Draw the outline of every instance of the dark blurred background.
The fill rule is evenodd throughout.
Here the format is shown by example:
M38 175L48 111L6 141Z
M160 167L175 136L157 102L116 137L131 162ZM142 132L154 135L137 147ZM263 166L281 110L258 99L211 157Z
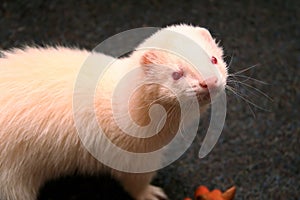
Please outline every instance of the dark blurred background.
M187 23L207 27L224 47L227 62L230 63L230 73L237 73L238 84L230 83L240 95L227 91L228 103L226 123L220 139L211 153L202 160L197 157L198 152L209 121L205 118L201 123L201 128L197 137L191 148L176 162L160 171L153 183L162 187L172 200L181 199L186 196L192 196L194 189L201 184L224 190L233 185L237 186L236 199L299 199L300 179L300 116L299 112L300 96L300 38L299 22L300 4L298 0L278 0L220 1L216 0L166 1L155 0L147 1L124 1L70 0L61 1L55 0L0 0L0 50L27 45L61 45L91 49L111 35L133 28L151 26L159 27L175 23ZM121 192L120 186L108 177L69 176L48 183L41 191L40 200L65 199L71 200L84 199L128 199L125 193ZM242 74L241 70L254 66Z

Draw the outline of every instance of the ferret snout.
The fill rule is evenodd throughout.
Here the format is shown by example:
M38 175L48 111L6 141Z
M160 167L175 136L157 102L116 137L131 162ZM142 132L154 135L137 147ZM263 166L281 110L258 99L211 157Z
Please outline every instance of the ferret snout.
M218 78L215 76L211 76L213 77L210 77L200 81L199 79L198 84L193 85L192 88L193 88L191 91L195 92L197 97L200 102L209 100L210 99L215 96L220 87Z
M210 77L204 80L199 82L200 87L203 89L216 89L218 86L218 78L215 76L211 77Z

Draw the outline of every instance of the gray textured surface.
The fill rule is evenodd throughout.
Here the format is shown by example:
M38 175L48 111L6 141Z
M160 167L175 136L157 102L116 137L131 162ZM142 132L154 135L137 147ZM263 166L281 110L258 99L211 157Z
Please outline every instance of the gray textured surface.
M221 138L212 152L205 158L201 160L196 157L198 153L205 129L201 130L193 145L183 157L170 166L160 171L154 182L164 188L171 199L181 199L187 195L191 196L196 186L203 183L211 188L225 189L233 185L237 185L237 192L236 199L299 199L300 179L300 152L299 148L300 136L300 120L299 116L300 90L300 47L299 12L300 6L298 0L250 1L244 2L211 0L207 1L162 1L157 0L147 1L104 1L74 1L33 1L2 1L0 3L0 48L5 49L28 44L63 44L69 46L77 46L91 49L107 37L128 29L145 26L161 26L178 22L191 23L209 28L215 37L219 39L224 47L228 62L233 57L229 71L233 73L254 65L258 66L242 74L270 83L265 85L249 79L243 84L234 85L238 91L259 106L271 111L266 111L249 106L240 98L228 92L228 112L225 126ZM43 199L57 199L49 197L49 193L54 193L58 196L69 187L75 187L76 181L63 182L63 187L58 180L45 188ZM62 199L85 199L79 195L80 187ZM87 193L87 199L102 199L95 194L102 191L95 190ZM262 90L274 100L269 100L255 90ZM94 187L94 181L87 180L83 183ZM208 122L204 120L200 125L205 128ZM113 186L107 193L115 191ZM240 81L246 81L241 76Z

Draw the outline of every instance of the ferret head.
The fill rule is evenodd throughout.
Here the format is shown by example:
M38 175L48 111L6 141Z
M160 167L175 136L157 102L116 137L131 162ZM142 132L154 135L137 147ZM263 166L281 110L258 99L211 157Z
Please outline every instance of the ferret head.
M143 69L146 79L159 84L155 86L151 85L148 87L152 88L155 87L156 98L172 102L174 98L179 97L188 100L196 96L200 105L204 105L210 103L210 100L226 87L227 71L226 65L223 59L223 50L218 45L212 37L208 30L203 28L186 25L175 25L162 29L149 38L142 44L138 47L141 49L140 59L140 63ZM177 55L165 49L169 49L170 50L184 48L189 49L189 45L180 41L172 32L178 33L190 39L205 51L205 55L204 60L201 60L201 64L209 63L209 66L200 66L204 70L213 67L217 74L206 77L198 70L188 61L179 55ZM151 49L145 50L144 47L150 47L153 45L159 45L159 49ZM197 51L195 55L197 56Z

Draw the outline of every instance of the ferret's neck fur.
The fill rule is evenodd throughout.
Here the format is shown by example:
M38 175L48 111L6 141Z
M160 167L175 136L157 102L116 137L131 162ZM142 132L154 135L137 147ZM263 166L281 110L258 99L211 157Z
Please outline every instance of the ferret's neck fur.
M126 126L130 126L130 119L139 126L144 127L148 125L151 121L149 114L151 107L155 104L161 105L165 110L167 115L166 118L166 122L164 126L158 134L155 134L156 128L152 127L153 131L149 129L147 132L140 132L134 129L135 133L130 133L130 136L125 132L114 133L114 135L107 135L115 144L126 150L136 152L152 152L166 145L173 137L175 135L179 125L180 117L180 108L178 102L165 100L159 96L158 91L161 86L157 84L153 84L139 85L149 78L145 72L144 66L141 66L142 53L131 55L134 57L124 58L116 61L111 67L108 75L112 73L115 75L117 69L119 78L115 79L117 82L112 83L110 92L113 92L118 83L117 83L125 74L134 69L135 73L134 78L130 78L127 83L127 87L122 88L121 94L114 94L112 93L103 95L103 87L108 87L101 84L99 84L96 94L100 96L95 98L96 107L99 111L98 119L100 124L104 123L105 118L101 117L101 110L103 107L103 103L108 105L110 101L111 105L117 107L117 113L109 112L110 114L111 122L116 120L113 118L120 116L120 120L126 124ZM126 67L124 71L120 72L120 67ZM128 99L123 97L128 94L131 94ZM116 100L116 102L111 102L113 96ZM131 136L132 134L142 138L136 138ZM117 123L112 123L114 127L117 128ZM137 88L133 93L131 88ZM113 110L112 107L109 109Z

